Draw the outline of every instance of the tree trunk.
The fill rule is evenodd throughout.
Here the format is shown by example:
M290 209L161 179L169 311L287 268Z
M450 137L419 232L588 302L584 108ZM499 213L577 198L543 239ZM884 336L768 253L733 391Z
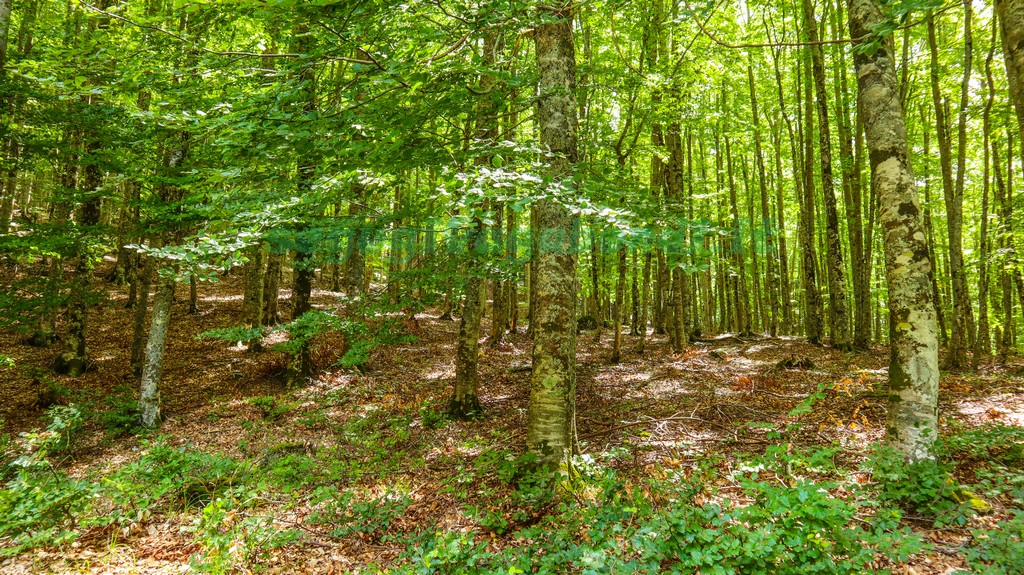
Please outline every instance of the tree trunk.
M995 49L996 29L995 19L993 19L992 34L989 51L986 57L985 64L986 83L988 87L988 94L983 113L983 190L981 210L981 224L979 244L979 290L978 294L979 310L977 330L973 352L972 369L976 370L982 358L991 355L991 345L988 316L989 303L988 299L989 281L988 271L990 247L990 243L988 235L989 201L991 183L990 162L990 151L991 112L994 102L995 88L992 70Z
M833 179L830 124L825 81L823 48L820 43L812 0L803 0L805 29L809 42L814 90L817 102L819 143L819 155L826 221L826 256L830 304L831 332L832 346L847 352L851 349L847 295L841 240Z
M625 244L618 249L617 256L617 268L618 274L616 287L615 304L615 311L613 321L614 338L611 359L611 363L614 364L621 362L622 332L622 327L624 314L625 300L625 290L627 259L626 249Z
M263 300L265 252L262 244L258 243L250 247L248 256L249 260L245 268L245 280L242 322L250 328L262 327L263 323L262 313L263 309ZM257 338L247 342L249 351L261 351L262 347L260 342L261 338Z
M636 336L640 335L640 294L639 279L638 256L638 251L636 247L631 247L631 264L632 269L631 280L631 292L630 336Z
M755 79L752 63L748 63L747 69L752 113L754 137L754 149L760 196L761 218L761 233L764 240L765 265L764 284L767 288L769 307L767 330L770 335L774 336L778 335L779 311L778 278L776 274L774 253L774 238L775 232L772 228L772 223L762 146L762 139Z
M577 219L566 206L543 198L533 208L542 234L535 257L537 274L535 286L537 304L534 336L530 401L527 416L527 449L537 456L538 463L558 475L570 474L570 458L575 450L575 365L576 361L575 316ZM540 129L541 143L554 154L548 159L550 176L569 185L573 165L577 157L577 127L575 92L576 79L571 7L538 7L545 21L534 30L539 79L536 120Z
M279 311L279 292L283 255L272 250L267 259L267 268L264 276L263 299L263 320L265 325L272 326L276 325L280 322Z
M1016 114L1018 123L1017 137L1024 143L1024 0L996 0L995 5L1001 27L1001 37L1010 95Z
M640 324L640 339L638 343L638 350L641 355L645 352L647 337L648 316L650 304L650 287L652 256L651 252L647 250L644 259L642 287L642 298Z
M1001 336L997 343L1001 364L1005 362L1012 347L1013 323L1013 286L1010 268L1014 265L1012 227L1012 202L1008 196L1002 173L1001 160L999 147L995 141L992 147L993 172L995 187L995 196L999 209L1000 230L998 244L1001 255L999 262L1001 271L999 281L1002 298L1002 323ZM1008 156L1012 157L1012 144L1007 148Z
M136 377L141 377L143 366L143 355L146 337L146 319L149 313L148 306L153 276L155 269L155 261L153 257L148 255L142 255L144 262L142 268L138 273L138 300L135 306L133 340L130 358L131 370Z
M350 229L346 255L346 261L345 286L347 295L354 296L362 294L365 282L366 261L365 250L366 245L365 230L363 230L363 205L366 195L365 186L360 182L353 182L350 187L352 199L349 204L348 213Z
M87 195L82 205L79 220L81 229L77 230L75 278L71 291L68 308L67 327L64 350L54 363L55 372L76 377L85 372L88 362L86 344L86 337L88 318L88 295L91 290L94 263L87 247L87 236L96 232L95 228L100 224L100 199L98 193L101 182L101 176L98 165L89 162L85 167L82 185ZM100 143L94 139L86 143L86 155L93 156L99 152Z
M950 139L946 129L947 123L946 112L939 84L940 69L934 19L933 15L929 13L927 26L930 57L930 74L932 99L936 117L936 127L940 158L942 183L947 215L947 235L949 243L949 273L951 278L954 313L953 324L947 355L946 365L950 368L961 368L967 366L967 337L968 322L967 315L969 307L963 270L963 254L961 244L962 212L962 199L958 194L953 181ZM965 67L965 80L969 79L971 62L967 61Z
M174 294L175 282L173 277L160 277L156 294L154 299L152 320L146 345L144 362L141 374L141 391L138 405L141 416L141 422L144 427L151 429L158 427L161 420L160 384L162 375L162 365Z
M472 262L469 266L471 275L465 280L464 289L463 306L460 323L455 362L455 379L453 392L448 411L453 418L466 420L480 416L483 412L478 397L478 364L479 344L482 304L481 289L483 282L479 274L479 262ZM466 247L474 254L479 248L485 230L482 223L478 218Z
M934 458L933 448L938 428L938 347L935 312L929 275L930 264L914 176L909 164L905 121L899 99L891 38L885 38L881 46L872 51L854 49L859 88L859 107L865 124L873 178L879 199L889 297L891 358L889 370L890 396L886 438L909 462ZM886 20L873 0L849 0L850 37L862 39Z
M805 335L810 343L816 344L821 343L823 307L817 281L817 267L816 250L814 245L815 233L815 195L813 157L813 109L810 82L811 75L809 58L804 58L804 76L806 80L802 92L804 111L802 127L804 147L802 161L803 184L800 200L800 240L802 256L801 268L805 297L806 311L804 315Z

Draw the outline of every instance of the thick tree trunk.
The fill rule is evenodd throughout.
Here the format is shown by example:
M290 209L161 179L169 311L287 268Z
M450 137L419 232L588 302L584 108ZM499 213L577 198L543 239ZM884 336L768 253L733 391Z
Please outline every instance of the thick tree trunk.
M1009 88L1010 98L1015 110L1018 122L1017 136L1024 143L1024 0L996 0L995 5L1001 27L1001 37Z
M258 243L250 247L248 256L249 260L245 268L245 281L243 305L243 323L251 328L263 327L263 314L265 255L265 251L262 245ZM247 342L249 351L261 351L262 347L260 342L261 338L257 338Z
M279 291L281 275L283 255L272 251L268 256L267 261L267 268L264 276L263 299L263 320L265 325L272 326L276 325L280 322L279 311Z
M887 38L875 51L854 50L859 88L859 107L866 129L873 179L879 199L889 297L891 358L889 370L890 396L886 439L910 461L932 459L938 428L937 405L939 376L935 308L931 301L930 264L913 172L909 165L905 120L899 99L891 39ZM851 38L863 38L885 21L882 12L873 0L849 0L849 21Z
M537 456L539 464L557 473L564 466L563 476L569 471L570 458L575 450L575 377L576 349L575 326L576 260L578 220L566 206L544 198L535 204L534 211L541 236L535 255L537 276L535 285L537 305L535 320L530 401L527 416L527 449ZM541 143L554 154L549 160L549 174L554 183L572 186L571 174L577 155L576 77L572 25L572 11L569 5L537 8L546 21L534 30L539 79L536 120L540 129Z
M141 416L141 422L144 427L151 429L159 426L161 419L160 385L162 374L162 365L174 294L175 282L173 277L160 277L156 294L154 299L152 320L145 350L144 362L141 374L141 391L138 405Z

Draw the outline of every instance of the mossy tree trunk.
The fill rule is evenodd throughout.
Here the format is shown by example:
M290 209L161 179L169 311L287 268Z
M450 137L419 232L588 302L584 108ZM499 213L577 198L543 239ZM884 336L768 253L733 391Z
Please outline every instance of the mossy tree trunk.
M530 400L527 417L527 450L537 456L539 464L557 473L562 466L568 468L575 445L575 366L576 360L575 309L578 219L569 208L553 198L546 197L536 202L533 208L539 234L537 251L533 254L537 272L534 286L536 303ZM563 194L572 184L572 170L577 158L578 117L575 99L576 69L571 4L538 8L545 21L534 30L539 79L536 120L539 127L541 143L552 152L548 167L551 188L561 188Z
M1017 136L1024 142L1024 0L996 0L995 5L1001 28L1001 37L1010 95L1016 114L1018 125Z
M891 359L889 369L890 392L886 439L910 461L934 458L933 446L937 435L938 415L937 401L939 376L937 327L929 274L931 268L914 176L909 164L905 119L899 97L891 38L885 38L881 45L874 51L854 50L859 89L859 108L864 121L869 149L873 183L878 193L889 298ZM849 22L851 38L863 38L884 22L883 14L874 0L849 0Z

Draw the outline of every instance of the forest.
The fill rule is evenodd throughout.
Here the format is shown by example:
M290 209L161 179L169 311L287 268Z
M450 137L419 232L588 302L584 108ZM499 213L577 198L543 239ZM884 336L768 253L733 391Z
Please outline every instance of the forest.
M765 574L1024 574L1024 260L1015 251L1024 234L1024 64L1024 0L0 0L0 573Z

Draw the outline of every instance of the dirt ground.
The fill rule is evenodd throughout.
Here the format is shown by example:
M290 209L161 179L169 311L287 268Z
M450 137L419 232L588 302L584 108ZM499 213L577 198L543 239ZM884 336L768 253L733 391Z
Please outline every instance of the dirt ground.
M781 425L798 421L788 413L823 383L830 390L800 422L804 424L792 441L807 446L843 445L841 456L855 461L884 433L887 350L880 345L864 353L844 353L791 338L707 336L678 356L661 336L649 337L645 354L637 352L638 337L625 335L622 362L610 364L612 332L605 328L598 341L593 331L579 335L577 421L582 452L601 452L620 445L643 446L620 472L639 477L651 473L652 464L685 466L706 453L762 452L769 443L768 426L748 425L760 422ZM420 313L408 327L418 340L376 350L362 372L332 368L340 353L338 340L327 337L317 340L313 356L320 375L309 387L294 392L282 386L283 355L273 352L253 353L218 340L196 340L197 333L238 323L241 316L241 277L231 276L215 284L200 284L198 314L187 314L187 286L177 292L161 385L166 419L161 430L173 443L250 458L285 435L292 441L321 446L334 442L329 425L296 425L300 419L320 410L333 422L372 407L385 410L409 409L427 402L443 407L451 392L458 321L440 321L434 309ZM466 437L485 437L494 446L522 450L529 385L530 340L521 329L500 346L483 350L480 364L481 402L488 417L471 423L449 423L435 430L416 430L429 466L404 469L400 480L412 486L416 502L399 521L398 529L429 520L451 529L470 529L451 494L439 488L455 470L458 457L473 455L463 447ZM92 368L78 379L56 376L46 370L61 348L38 349L22 344L23 334L0 330L0 353L14 357L16 367L0 370L0 417L11 436L38 425L42 411L35 407L38 380L48 378L69 391L66 401L98 403L118 386L137 386L128 367L134 311L125 309L126 288L109 287L109 299L90 311L88 341ZM196 549L172 518L159 517L126 533L90 532L64 550L40 550L0 562L0 573L188 573L188 558ZM944 374L941 383L941 412L944 424L955 420L970 426L995 421L1024 427L1024 363L1013 357L1005 366L986 361L977 374ZM343 573L369 564L385 565L403 549L354 537L341 541L307 527L305 542L280 549L267 573ZM94 423L66 466L72 474L136 458L141 442L133 436L111 439ZM294 398L296 406L270 428L255 434L247 424L261 417L246 398L268 395ZM897 568L896 573L947 573L964 564L957 555L936 551ZM954 544L966 535L966 529L934 530L925 524L912 526L940 545ZM310 509L283 507L275 520L283 527L301 525ZM336 293L317 290L314 304L325 309L337 305ZM282 290L282 316L288 315L288 290ZM1000 509L978 521L995 521ZM320 409L327 397L333 398L330 409Z

